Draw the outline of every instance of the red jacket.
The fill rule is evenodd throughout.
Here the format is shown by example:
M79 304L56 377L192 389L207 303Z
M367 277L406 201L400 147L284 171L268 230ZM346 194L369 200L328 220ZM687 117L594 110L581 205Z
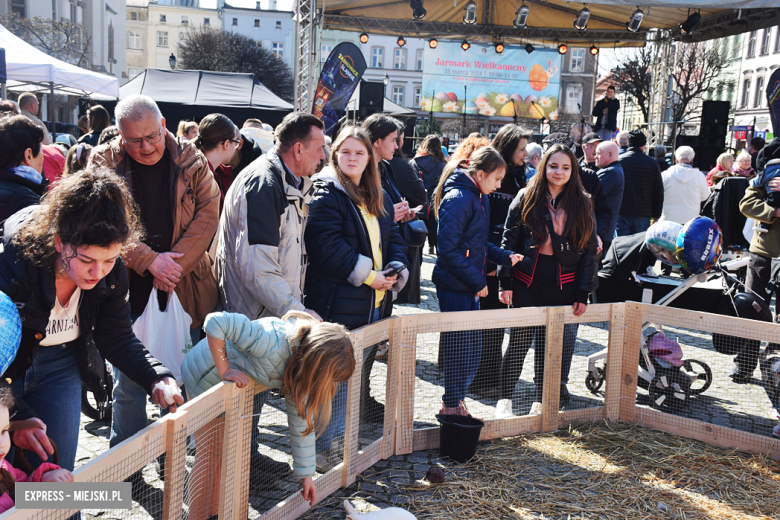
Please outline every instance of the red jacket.
M41 482L42 476L47 472L61 469L58 465L47 463L43 463L35 470L33 474L29 476L24 472L11 466L4 458L0 467L10 473L16 482ZM4 493L0 498L0 514L14 507L15 503L8 493Z

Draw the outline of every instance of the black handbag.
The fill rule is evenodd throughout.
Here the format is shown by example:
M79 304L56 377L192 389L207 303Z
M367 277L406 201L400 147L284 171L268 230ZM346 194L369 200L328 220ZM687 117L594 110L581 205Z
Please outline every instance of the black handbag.
M408 222L400 224L401 228L401 233L408 247L422 247L425 243L427 235L427 228L424 222L420 220L413 220Z
M556 233L552 222L552 218L549 213L545 213L544 217L551 239L554 255L559 264L566 267L573 267L578 265L583 252L578 252L572 248L568 240Z

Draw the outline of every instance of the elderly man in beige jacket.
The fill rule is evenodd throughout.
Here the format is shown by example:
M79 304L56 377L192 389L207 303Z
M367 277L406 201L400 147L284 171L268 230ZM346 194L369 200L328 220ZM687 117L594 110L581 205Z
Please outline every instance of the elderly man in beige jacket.
M41 127L44 133L44 138L41 144L48 145L52 144L52 139L46 126L37 116L39 109L39 103L37 97L31 93L24 93L19 97L18 104L22 115L33 121L37 126Z

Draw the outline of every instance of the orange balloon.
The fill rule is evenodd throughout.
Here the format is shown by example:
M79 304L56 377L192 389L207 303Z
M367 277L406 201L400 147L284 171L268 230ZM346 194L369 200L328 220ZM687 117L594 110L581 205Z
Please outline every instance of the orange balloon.
M536 91L542 91L546 88L548 84L549 78L547 73L542 66L538 64L534 64L531 69L529 73L529 81L532 88Z

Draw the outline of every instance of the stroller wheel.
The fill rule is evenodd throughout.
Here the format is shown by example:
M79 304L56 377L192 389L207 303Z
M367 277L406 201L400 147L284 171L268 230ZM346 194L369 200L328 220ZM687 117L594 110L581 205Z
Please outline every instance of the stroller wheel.
M591 393L596 394L603 384L605 379L605 371L600 367L596 367L596 370L599 376L594 376L592 372L588 372L585 382L586 387Z
M696 378L692 379L689 391L690 395L697 395L702 393L710 387L713 379L712 373L710 367L705 363L701 361L693 359L688 359L683 362L683 366L686 372L692 377L696 373Z
M687 406L690 393L687 388L681 388L680 392L674 388L673 383L677 382L659 374L655 376L648 386L648 391L651 407L659 410L664 409L674 413L682 411Z

